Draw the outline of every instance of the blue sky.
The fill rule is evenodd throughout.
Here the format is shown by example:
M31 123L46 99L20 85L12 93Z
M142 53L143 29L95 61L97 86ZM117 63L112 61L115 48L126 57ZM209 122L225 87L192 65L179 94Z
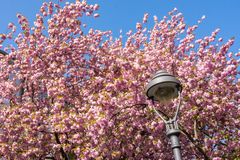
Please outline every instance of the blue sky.
M88 22L90 26L96 29L108 30L112 30L115 36L118 36L121 29L124 33L131 29L135 29L135 24L142 21L143 13L149 13L149 19L150 23L148 25L150 29L153 25L153 16L156 15L160 19L170 11L176 7L184 15L186 23L190 25L196 24L198 19L200 19L205 14L206 18L196 32L198 37L202 37L211 33L215 28L221 28L220 35L225 41L233 36L237 39L231 51L237 52L240 47L240 0L168 0L88 0L88 4L93 4L98 3L100 6L99 12L101 16L95 20ZM28 17L31 23L34 19L36 14L39 10L39 8L44 1L42 0L10 0L6 1L1 1L0 18L0 33L6 32L8 23L11 22L17 23L16 13L21 13Z

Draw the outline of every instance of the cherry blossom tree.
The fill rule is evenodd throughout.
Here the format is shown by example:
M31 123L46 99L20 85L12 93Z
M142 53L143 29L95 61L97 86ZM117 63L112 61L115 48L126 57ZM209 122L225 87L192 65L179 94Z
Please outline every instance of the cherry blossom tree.
M219 28L209 35L200 39L196 38L195 33L202 19L195 25L189 26L185 23L183 15L175 9L160 21L154 16L154 25L152 29L145 28L149 14L144 15L143 22L136 24L136 28L126 33L127 39L113 37L111 31L102 31L91 28L84 28L83 17L88 16L98 17L97 11L100 6L89 4L85 1L77 1L72 3L60 4L52 2L44 2L32 26L24 15L17 14L21 31L17 34L15 25L10 22L9 27L10 31L0 35L0 43L3 44L6 39L14 39L12 45L5 48L9 54L0 56L0 96L1 100L0 119L0 157L7 159L94 159L98 160L105 159L172 159L172 152L166 135L163 121L156 116L152 108L154 105L168 117L172 115L175 100L170 105L153 104L147 99L144 92L146 84L157 70L164 69L173 74L180 80L183 86L182 99L179 122L181 132L180 139L182 147L182 156L186 159L238 159L240 155L240 112L239 105L240 101L239 60L240 53L232 53L229 48L233 45L234 39L224 41L218 36Z

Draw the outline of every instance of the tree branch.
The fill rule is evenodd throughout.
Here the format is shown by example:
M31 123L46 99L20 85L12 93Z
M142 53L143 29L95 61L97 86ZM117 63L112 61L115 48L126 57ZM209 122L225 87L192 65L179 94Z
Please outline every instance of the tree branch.
M62 147L61 146L60 151L61 153L63 158L66 160L70 160L68 156L64 151ZM54 132L54 134L57 144L61 144L60 140L58 136L58 133Z
M197 126L197 120L195 118L194 123L194 138L197 139L198 139Z
M180 125L179 124L180 129L187 137L194 145L198 151L202 154L205 160L210 160L210 159L205 153L203 149L194 142L196 142L188 132Z

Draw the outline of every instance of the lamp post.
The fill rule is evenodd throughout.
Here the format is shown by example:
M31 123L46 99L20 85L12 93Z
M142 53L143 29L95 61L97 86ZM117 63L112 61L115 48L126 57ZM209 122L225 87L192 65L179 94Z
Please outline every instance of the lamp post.
M181 156L179 139L180 131L178 127L177 118L179 112L181 100L181 95L182 87L180 81L175 77L172 75L163 70L159 70L161 71L156 72L151 81L147 84L146 89L146 94L148 98L153 100L154 101L158 101L159 103L163 103L171 101L173 99L178 97L179 102L177 106L175 114L173 118L166 119L153 107L158 116L163 120L166 126L166 134L167 136L170 140L171 144L171 148L172 148L175 160L182 160Z

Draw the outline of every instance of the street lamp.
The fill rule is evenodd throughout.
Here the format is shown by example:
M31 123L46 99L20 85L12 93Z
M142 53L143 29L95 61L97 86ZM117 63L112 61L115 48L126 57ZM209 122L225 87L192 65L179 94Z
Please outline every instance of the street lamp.
M171 148L172 148L175 160L182 160L181 156L179 138L180 131L178 127L177 121L177 117L179 112L181 100L181 95L182 87L180 81L174 76L170 74L163 70L161 70L157 72L156 73L146 87L146 94L148 98L154 101L158 101L160 103L165 104L165 103L170 101L173 99L178 97L179 102L174 116L173 118L166 119L153 107L158 116L163 120L166 126L166 133L171 142Z

